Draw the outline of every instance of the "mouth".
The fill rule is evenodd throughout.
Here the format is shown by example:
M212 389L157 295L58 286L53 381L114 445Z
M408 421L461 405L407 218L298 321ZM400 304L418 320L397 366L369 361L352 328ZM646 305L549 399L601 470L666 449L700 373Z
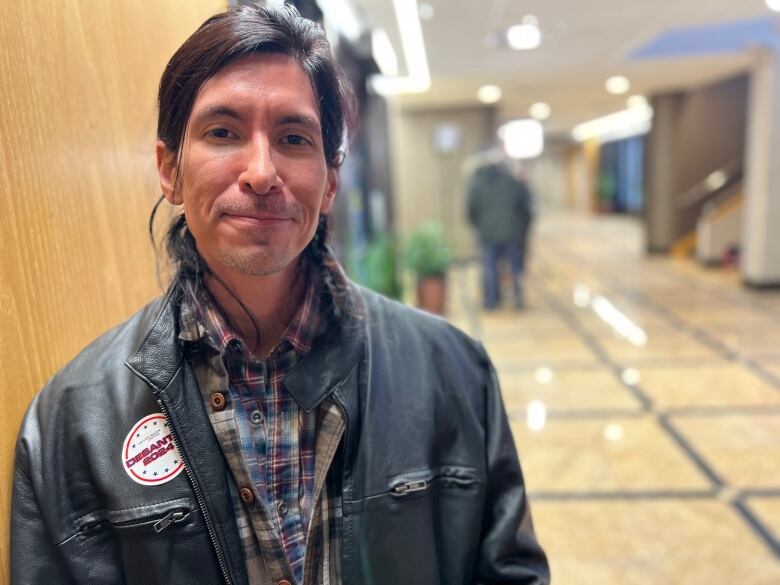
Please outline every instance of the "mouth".
M285 224L286 223L292 221L292 217L267 214L242 214L230 213L223 216L230 221L247 224L253 226L268 227Z

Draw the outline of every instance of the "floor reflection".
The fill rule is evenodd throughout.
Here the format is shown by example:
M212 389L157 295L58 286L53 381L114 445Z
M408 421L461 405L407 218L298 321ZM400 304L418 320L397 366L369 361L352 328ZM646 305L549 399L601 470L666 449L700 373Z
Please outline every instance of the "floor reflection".
M738 274L701 268L691 261L643 257L639 224L627 218L544 218L537 227L531 273L528 277L528 307L522 312L507 310L485 313L479 310L478 267L471 264L452 272L451 320L484 342L496 365L534 508L537 530L550 555L554 582L565 585L686 583L695 584L742 583L752 585L780 583L780 303L780 293L756 292L741 287Z

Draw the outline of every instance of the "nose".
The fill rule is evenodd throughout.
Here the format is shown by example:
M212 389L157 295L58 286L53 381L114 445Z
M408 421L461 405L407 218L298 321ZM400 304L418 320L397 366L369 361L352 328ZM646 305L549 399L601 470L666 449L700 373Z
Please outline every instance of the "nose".
M244 169L241 173L238 180L242 189L258 195L267 194L281 187L281 181L274 160L274 153L268 137L256 137L252 142L247 145Z

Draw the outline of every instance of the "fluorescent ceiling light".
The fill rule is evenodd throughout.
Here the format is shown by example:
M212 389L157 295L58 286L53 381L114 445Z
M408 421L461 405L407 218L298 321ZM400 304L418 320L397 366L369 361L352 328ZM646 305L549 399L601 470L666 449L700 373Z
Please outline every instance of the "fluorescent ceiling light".
M427 91L430 87L430 75L421 24L416 0L394 0L394 4L408 73L408 77L397 77L373 76L370 81L371 87L378 93L382 95L391 95L405 93L421 93Z
M626 77L622 76L613 76L606 80L605 85L607 91L611 94L618 95L623 94L629 91L630 87L630 82Z
M498 102L502 96L502 90L497 85L485 85L480 87L477 93L479 101L486 104L492 104Z
M653 113L651 106L633 108L624 110L577 125L572 132L573 138L580 142L596 139L602 142L621 139L644 134L650 130Z
M326 20L345 36L348 40L355 41L360 37L362 29L360 22L357 17L351 4L350 0L316 0Z
M510 47L515 50L531 50L539 47L541 43L541 32L537 24L526 24L514 25L509 28L506 33L507 41Z
M551 114L551 108L547 103L543 102L536 102L530 106L529 111L530 116L535 119L541 121L545 120L549 118Z
M373 57L382 74L388 76L398 76L398 63L397 56L386 32L384 29L373 29L371 36Z
M503 125L499 130L499 135L503 139L506 152L509 157L517 159L522 159L535 158L542 154L544 147L544 132L541 123L536 120L526 119L510 121Z
M766 0L766 4L769 9L776 12L780 12L780 0Z

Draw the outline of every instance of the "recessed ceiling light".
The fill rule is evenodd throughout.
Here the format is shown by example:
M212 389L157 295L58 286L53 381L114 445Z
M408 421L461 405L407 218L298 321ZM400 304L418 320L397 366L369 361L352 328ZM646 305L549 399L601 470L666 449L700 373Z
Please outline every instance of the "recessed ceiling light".
M434 14L434 6L428 3L424 3L419 5L418 10L419 15L421 19L425 20L429 20L433 18Z
M544 131L541 123L536 120L528 119L521 119L508 122L503 127L503 139L506 152L511 158L520 159L534 158L542 154L544 147Z
M766 0L766 4L769 9L776 12L780 12L780 0Z
M541 32L537 24L521 24L509 27L506 34L508 43L511 48L517 50L529 50L538 48L541 43Z
M482 103L489 104L496 103L501 99L502 95L502 91L499 86L493 85L487 85L480 87L477 93L478 98Z
M529 111L530 116L535 119L540 121L545 120L549 118L551 114L551 108L547 103L543 102L536 102L530 106Z
M645 108L649 106L647 99L642 95L633 95L627 99L627 107L630 109L641 108Z
M627 92L630 88L630 82L626 77L622 76L614 76L607 79L605 85L606 89L609 93L617 95L623 94Z

